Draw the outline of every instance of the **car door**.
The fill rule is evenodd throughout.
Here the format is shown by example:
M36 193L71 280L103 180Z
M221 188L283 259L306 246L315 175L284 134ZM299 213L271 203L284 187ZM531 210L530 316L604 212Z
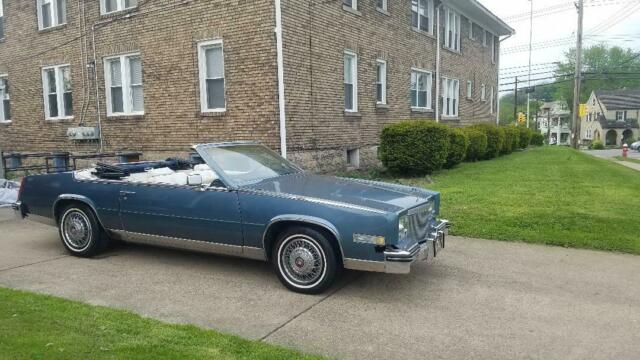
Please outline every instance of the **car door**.
M181 243L172 244L169 242L196 240L191 243L195 249L204 242L229 246L230 253L234 253L234 249L240 252L243 241L237 192L223 188L208 188L154 184L138 184L124 183L119 194L121 221L127 236L136 236L138 240L146 237L145 242L151 243L155 242L178 246L186 245Z

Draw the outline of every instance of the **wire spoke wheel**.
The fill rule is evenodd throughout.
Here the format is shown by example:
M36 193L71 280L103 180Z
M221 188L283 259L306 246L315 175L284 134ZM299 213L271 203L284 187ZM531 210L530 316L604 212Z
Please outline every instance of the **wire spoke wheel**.
M83 212L76 209L71 209L64 214L62 221L62 235L65 242L70 248L76 251L83 251L91 244L92 236L92 226L90 220Z
M287 279L296 286L303 287L308 287L312 286L321 280L324 276L326 270L325 257L324 253L318 243L308 236L302 235L293 235L284 241L280 247L279 256L279 264Z

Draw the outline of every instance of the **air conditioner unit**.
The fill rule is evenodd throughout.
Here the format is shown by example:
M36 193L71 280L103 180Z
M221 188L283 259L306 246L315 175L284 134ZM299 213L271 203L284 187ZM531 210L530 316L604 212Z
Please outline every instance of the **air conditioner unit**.
M67 134L68 138L75 141L88 140L95 140L99 139L99 129L96 127L74 127L68 129Z

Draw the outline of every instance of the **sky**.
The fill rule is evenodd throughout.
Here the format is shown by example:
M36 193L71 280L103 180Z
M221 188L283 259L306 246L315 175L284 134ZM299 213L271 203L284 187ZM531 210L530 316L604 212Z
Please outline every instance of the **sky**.
M533 73L539 73L553 69L547 63L563 60L565 52L576 45L577 12L571 0L533 0L533 39L534 49L532 53ZM640 0L584 0L585 8L584 22L585 46L604 42L610 45L615 45L640 51ZM502 83L514 82L512 76L518 75L526 79L529 59L529 37L530 27L529 14L532 3L528 0L480 0L481 3L501 18L516 30L516 34L502 43L500 63ZM548 74L532 75L532 79L547 77Z

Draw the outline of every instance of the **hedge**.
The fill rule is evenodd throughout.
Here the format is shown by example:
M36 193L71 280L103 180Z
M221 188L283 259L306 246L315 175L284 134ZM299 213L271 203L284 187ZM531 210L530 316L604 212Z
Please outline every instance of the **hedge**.
M416 120L407 121L387 126L382 130L379 152L380 159L386 168L391 172L415 175L431 174L433 171L441 169L447 162L449 150L449 127L429 121Z
M533 130L530 129L525 127L518 127L519 135L519 142L518 147L521 149L525 149L530 145L533 135Z
M466 135L468 139L468 145L466 157L466 161L476 161L484 158L485 154L487 150L487 138L486 133L478 129L470 127L467 127L462 129Z
M594 150L604 150L605 148L605 147L602 141L598 140L596 140L592 143L591 148Z
M471 127L484 132L487 137L487 149L482 159L491 159L497 157L500 153L504 145L506 135L503 129L495 125L483 124L478 124Z
M461 163L466 157L467 151L469 145L469 141L466 134L460 129L456 128L449 128L449 150L448 154L447 161L444 167L448 169L452 168Z
M519 138L520 132L516 127L512 126L501 127L505 134L505 140L503 144L501 154L510 154L518 148L519 144Z
M544 146L545 136L539 132L533 132L532 137L530 143L530 145L537 146Z

